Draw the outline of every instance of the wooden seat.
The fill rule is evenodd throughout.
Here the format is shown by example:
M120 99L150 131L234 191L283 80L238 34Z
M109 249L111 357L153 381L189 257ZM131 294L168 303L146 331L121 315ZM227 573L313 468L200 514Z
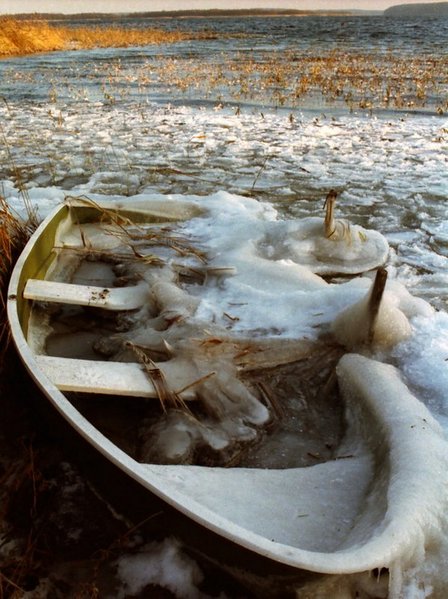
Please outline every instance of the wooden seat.
M99 307L108 310L116 311L123 310L131 310L142 306L148 298L148 285L143 282L137 285L129 287L109 288L49 281L34 279L29 279L26 284L23 294L24 298L47 302L51 302L84 306Z
M38 355L35 358L38 366L54 385L62 391L72 391L97 394L115 395L139 397L158 398L157 392L153 383L141 364L134 363L86 360ZM194 394L191 390L187 390L181 394L183 400L196 399ZM169 367L164 369L169 383Z

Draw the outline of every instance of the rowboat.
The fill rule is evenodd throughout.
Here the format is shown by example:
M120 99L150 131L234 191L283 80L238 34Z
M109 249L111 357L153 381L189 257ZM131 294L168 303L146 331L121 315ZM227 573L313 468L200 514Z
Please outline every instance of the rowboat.
M49 402L88 443L135 482L196 523L250 553L296 571L335 574L354 574L387 568L396 573L436 529L448 472L445 445L441 428L421 402L409 391L396 368L368 357L304 340L277 343L271 339L238 339L222 329L205 328L194 321L200 287L238 274L229 266L208 267L204 253L191 247L180 235L182 222L202 216L197 204L156 202L100 203L73 198L58 206L33 234L14 268L8 292L8 314L12 336L23 364ZM293 445L274 462L273 452L284 453L283 442L287 437ZM337 385L329 384L327 376L335 367ZM277 386L282 388L280 400L274 397Z

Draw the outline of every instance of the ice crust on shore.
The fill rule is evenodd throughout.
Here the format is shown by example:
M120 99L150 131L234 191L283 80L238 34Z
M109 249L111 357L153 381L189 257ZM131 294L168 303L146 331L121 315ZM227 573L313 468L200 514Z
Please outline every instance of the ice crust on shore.
M153 584L159 585L172 593L177 597L188 599L208 599L207 595L199 592L198 585L202 580L203 576L198 566L193 560L183 553L179 542L171 538L167 538L159 543L152 543L142 548L135 554L123 555L117 562L118 575L122 585L114 597L118 599L124 599L142 592L145 588Z

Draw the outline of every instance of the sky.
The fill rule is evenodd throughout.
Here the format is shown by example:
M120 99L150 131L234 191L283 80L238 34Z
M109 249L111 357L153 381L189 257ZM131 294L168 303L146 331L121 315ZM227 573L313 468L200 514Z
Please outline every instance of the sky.
M205 9L218 8L227 9L250 8L288 8L301 10L340 9L355 9L374 10L383 9L397 4L434 1L432 0L228 0L224 1L216 0L0 0L0 14L43 12L73 13L86 12L125 12L170 10Z

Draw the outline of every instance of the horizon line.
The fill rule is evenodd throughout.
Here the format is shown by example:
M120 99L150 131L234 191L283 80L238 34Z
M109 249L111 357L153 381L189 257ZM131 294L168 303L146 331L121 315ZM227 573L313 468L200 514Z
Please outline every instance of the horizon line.
M228 14L232 13L257 14L289 14L293 15L324 14L330 14L383 13L388 9L365 9L351 8L329 9L304 9L272 8L258 8L229 9L214 8L204 9L145 10L117 11L86 11L74 12L50 11L39 11L11 13L0 13L0 16L6 15L11 16L46 15L76 16L85 15L159 15L163 16L185 14Z

